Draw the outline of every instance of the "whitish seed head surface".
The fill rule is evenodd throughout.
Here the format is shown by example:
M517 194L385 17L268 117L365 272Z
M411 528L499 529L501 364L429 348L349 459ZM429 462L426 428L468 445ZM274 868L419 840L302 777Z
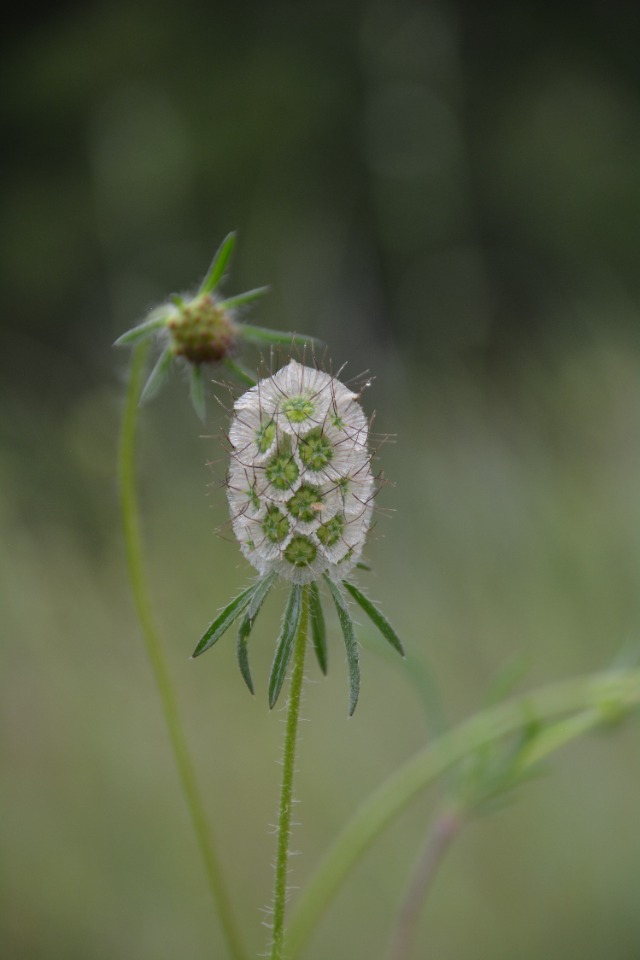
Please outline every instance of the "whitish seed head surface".
M275 570L283 578L303 585L327 572L334 579L343 579L359 559L370 523L375 489L367 443L369 425L355 394L331 375L292 360L273 376L262 380L236 400L229 436L233 451L228 477L228 495L233 527L243 553L261 575Z

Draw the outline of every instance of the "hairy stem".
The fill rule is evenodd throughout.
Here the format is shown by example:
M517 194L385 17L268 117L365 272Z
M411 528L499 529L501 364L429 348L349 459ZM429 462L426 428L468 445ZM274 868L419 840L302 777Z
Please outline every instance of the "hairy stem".
M309 585L303 587L302 612L300 623L293 650L293 664L288 701L283 756L283 767L278 826L278 834L273 906L273 922L271 960L281 960L283 953L285 915L287 895L287 879L293 796L293 783L297 740L306 648L309 604Z
M291 955L298 956L318 921L348 874L361 856L410 801L443 773L469 754L526 726L534 718L543 724L566 718L550 730L547 738L541 733L542 745L532 750L531 762L550 753L579 736L604 724L615 722L640 706L640 668L623 672L607 671L601 674L554 684L512 699L483 711L446 733L408 761L368 798L340 833L311 878L299 900L289 926L287 948Z
M450 845L464 821L461 812L451 808L445 808L435 817L430 826L421 852L403 899L392 936L388 956L389 960L406 960L410 957L415 940L418 921L427 896L433 883L438 869Z
M189 810L212 896L216 905L229 954L235 960L246 960L246 953L242 946L223 879L179 714L176 697L156 624L144 574L141 541L135 485L135 448L138 407L142 386L147 346L144 342L136 347L133 356L127 393L119 452L119 476L120 502L129 576L137 613L161 704L184 796Z

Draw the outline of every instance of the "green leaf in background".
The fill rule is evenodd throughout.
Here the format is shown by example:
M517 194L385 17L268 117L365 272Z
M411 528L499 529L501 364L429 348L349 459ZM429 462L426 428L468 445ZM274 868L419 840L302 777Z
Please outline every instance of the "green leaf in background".
M270 291L268 286L262 286L231 297L219 302L218 306L223 309L231 310L252 302L260 298Z
M285 331L277 331L244 323L240 324L240 335L246 340L259 346L266 343L290 345L300 345L321 346L322 342L316 338Z
M158 310L154 310L147 320L121 335L114 343L115 347L127 346L140 341L150 336L157 330L166 325L167 319L167 313L165 307Z
M536 743L545 727L534 717L530 717L508 743L501 742L485 745L467 758L460 766L453 784L452 794L456 802L467 815L484 815L498 811L514 801L516 789L529 780L539 777L545 771L539 764L533 765L526 762L526 758L533 755Z
M358 648L355 636L352 618L346 605L345 600L339 585L332 580L329 576L325 574L336 608L346 648L349 674L350 691L349 706L349 716L353 715L358 701L360 684L360 676Z
M167 346L163 351L157 361L150 375L142 392L140 400L141 403L147 402L157 394L162 384L166 378L170 365L174 358L174 354L171 347Z
M205 652L225 633L249 604L253 595L260 585L260 580L250 586L227 605L210 625L199 641L192 655L193 659Z
M209 269L199 289L199 295L211 293L219 283L222 278L235 244L236 236L236 232L231 232L225 238L215 254Z
M276 579L276 573L271 573L260 581L250 600L247 610L240 624L236 650L238 662L242 676L249 690L253 695L254 689L249 664L247 646L248 639L258 614L264 602Z
M236 360L227 358L223 361L226 368L245 386L250 388L256 385L257 381L245 367Z
M326 675L328 667L328 655L326 637L326 628L318 585L315 581L310 584L309 594L311 635L314 648L319 665L323 674Z
M296 635L301 622L303 599L303 586L294 583L284 614L282 628L272 666L269 684L269 705L272 709L279 696L286 674L287 669L291 656Z
M190 367L190 396L195 412L203 423L205 421L206 413L206 407L203 370L201 366L193 364Z
M343 585L378 629L384 638L404 657L404 650L401 641L394 630L386 619L374 604L353 584L347 581L343 581Z

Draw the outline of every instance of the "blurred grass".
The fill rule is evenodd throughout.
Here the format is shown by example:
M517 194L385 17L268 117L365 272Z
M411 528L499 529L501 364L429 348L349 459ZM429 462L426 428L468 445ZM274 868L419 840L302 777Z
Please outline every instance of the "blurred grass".
M115 450L118 404L114 387L79 401L44 446L57 451L57 474L41 488L48 509L31 512L30 464L10 460L2 504L2 544L4 647L0 700L3 717L3 952L10 957L204 956L220 953L220 945L128 595L107 449ZM413 660L433 671L452 719L466 715L480 703L493 674L515 653L528 663L527 685L600 668L628 641L636 642L640 444L635 427L640 401L639 361L619 344L601 338L556 363L532 363L506 401L487 380L433 375L427 383L408 367L382 363L366 404L380 404L382 428L397 426L398 443L381 447L380 462L398 484L381 492L380 506L398 509L393 521L380 515L370 552L375 571L360 578L400 630ZM167 396L145 411L140 473L148 561L158 612L205 790L251 947L262 948L258 908L269 900L273 840L267 826L275 817L281 713L268 714L265 689L282 596L270 602L252 644L258 695L247 695L236 667L231 637L196 664L187 660L201 628L249 575L234 545L212 535L226 519L221 463L206 472L204 461L219 456L215 439L202 438L176 383ZM470 827L444 867L425 926L424 943L441 956L567 956L627 955L640 932L631 890L637 885L640 839L634 827L638 765L635 729L580 745L554 763L554 775L527 787L512 810ZM403 664L379 657L363 623L363 695L354 719L348 722L346 666L334 624L330 676L324 681L310 665L297 793L302 824L295 832L294 883L300 883L328 840L365 794L428 737L423 711ZM377 955L432 800L425 798L388 832L349 883L307 955ZM90 504L71 519L64 499L83 490ZM38 428L27 421L12 428L25 437ZM547 917L558 917L550 938Z

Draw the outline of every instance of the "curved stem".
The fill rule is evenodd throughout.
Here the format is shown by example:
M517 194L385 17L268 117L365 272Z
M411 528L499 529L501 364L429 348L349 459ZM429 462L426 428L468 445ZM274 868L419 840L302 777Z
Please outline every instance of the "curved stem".
M415 939L418 922L426 899L435 879L436 874L453 840L464 821L463 814L453 808L445 808L435 817L430 826L421 852L401 905L389 949L388 960L406 960L410 956Z
M283 953L285 912L287 896L287 878L293 795L293 780L295 769L295 759L307 637L309 602L309 585L303 587L302 612L299 628L296 636L293 653L293 665L287 709L285 736L283 751L283 767L278 825L278 838L274 888L271 960L281 960Z
M391 940L388 960L406 960L411 954L421 913L434 883L436 874L455 837L468 820L468 812L454 805L443 808L430 825L423 849L403 899ZM554 723L535 737L530 746L521 753L518 764L520 774L536 764L568 743L589 732L602 723L602 713L600 709L589 709Z
M415 942L418 923L427 898L432 888L439 868L454 839L467 821L471 812L455 805L444 806L430 824L423 848L402 901L390 943L388 960L406 960L410 956ZM518 769L521 774L561 747L589 731L602 722L601 711L592 709L575 714L552 725L538 734L527 749L523 750L518 761Z
M161 704L182 788L204 864L209 885L218 913L230 956L235 960L245 960L246 955L239 938L228 895L222 876L178 710L176 697L156 624L143 570L141 540L135 486L135 447L138 406L141 392L147 344L143 342L134 350L126 399L119 452L119 476L120 502L129 576L137 613Z
M544 746L532 751L531 761L552 752L572 739L609 722L614 722L640 706L640 669L622 673L606 672L602 674L555 684L510 700L477 714L441 737L417 754L395 773L365 802L343 829L308 883L290 923L286 949L295 957L299 954L322 914L357 861L382 831L417 795L445 771L483 746L515 732L533 719L543 722L565 717L565 721L552 729Z

